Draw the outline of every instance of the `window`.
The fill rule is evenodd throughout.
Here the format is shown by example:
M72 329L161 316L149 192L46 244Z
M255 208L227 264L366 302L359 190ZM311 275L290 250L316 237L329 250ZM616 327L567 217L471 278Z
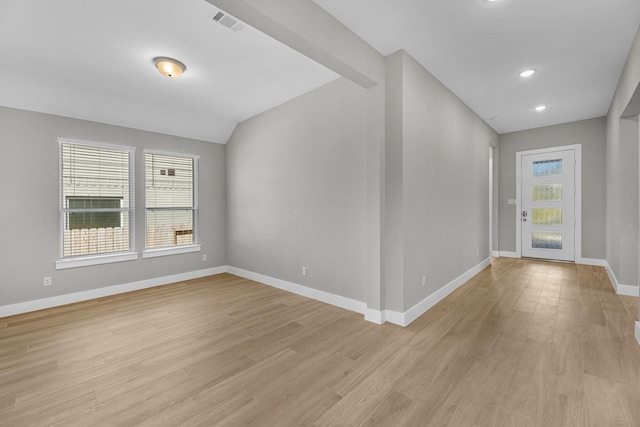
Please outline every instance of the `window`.
M82 197L67 197L67 206L70 210L69 218L67 226L70 230L79 229L104 228L121 228L122 220L120 211L100 211L99 208L116 209L120 210L121 206L122 198L99 197L90 198ZM81 212L75 211L74 210L87 209L92 210Z
M146 151L145 156L146 219L146 251L144 257L195 251L199 250L197 229L198 207L198 156L183 155Z
M60 139L60 261L56 263L58 268L65 268L96 263L101 261L76 264L64 262L65 260L120 253L126 253L134 250L134 199L133 195L134 179L134 149L129 147L90 143Z
M563 174L563 159L557 159L554 160L533 161L532 166L532 173L533 177L559 176Z

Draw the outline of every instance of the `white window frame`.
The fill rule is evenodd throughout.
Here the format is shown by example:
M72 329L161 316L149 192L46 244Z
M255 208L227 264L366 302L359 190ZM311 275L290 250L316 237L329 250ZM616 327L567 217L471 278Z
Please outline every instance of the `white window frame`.
M153 154L178 157L193 159L193 207L188 207L193 210L193 243L188 245L171 246L158 248L146 248L147 234L146 214L148 209L146 205L146 167L145 170L145 228L145 248L142 254L142 259L173 255L197 252L201 251L201 246L199 242L199 160L200 156L194 154L171 152L148 149L144 149L144 162L146 163L146 154Z
M56 270L103 264L135 260L138 260L138 254L135 250L135 153L135 147L72 139L59 137L58 139L59 147L59 180L58 184L59 190L59 259L55 261ZM129 225L129 250L120 252L115 252L85 255L72 257L64 257L64 238L65 214L68 210L63 197L63 167L62 144L70 144L124 151L129 153L129 205L128 209Z

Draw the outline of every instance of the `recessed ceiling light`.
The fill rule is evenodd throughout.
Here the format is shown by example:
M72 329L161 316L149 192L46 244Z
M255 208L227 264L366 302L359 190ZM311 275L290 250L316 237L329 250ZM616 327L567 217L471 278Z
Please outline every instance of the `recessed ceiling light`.
M171 58L165 57L157 57L153 59L153 63L161 74L167 77L176 78L180 76L186 69L186 66L181 62Z
M529 77L533 75L536 71L535 69L528 69L519 73L519 76L522 77Z
M548 107L545 105L540 105L535 107L535 111L543 111Z

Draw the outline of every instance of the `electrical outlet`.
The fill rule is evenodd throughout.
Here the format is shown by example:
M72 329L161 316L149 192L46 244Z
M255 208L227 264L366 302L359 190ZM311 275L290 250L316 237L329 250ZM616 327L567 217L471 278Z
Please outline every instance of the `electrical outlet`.
M422 276L422 286L423 288L427 286L427 276Z
M302 274L303 276L307 276L307 267L302 267Z
M202 261L207 261L208 257L207 258L207 254L203 254L202 257Z
M479 256L479 249L476 249L476 256Z
M53 285L52 284L52 278L50 277L44 277L43 282L43 284L45 287Z

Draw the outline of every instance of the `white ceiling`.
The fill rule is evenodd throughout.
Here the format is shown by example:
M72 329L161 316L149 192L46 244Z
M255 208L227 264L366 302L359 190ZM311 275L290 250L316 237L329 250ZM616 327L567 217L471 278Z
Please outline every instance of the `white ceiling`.
M335 73L247 25L241 32L235 32L211 20L216 9L204 0L123 0L101 1L75 0L0 0L0 105L107 123L215 142L225 143L239 122L320 86L338 77ZM158 56L174 57L187 65L187 71L178 80L161 76L153 66L152 59Z
M102 1L72 0L0 0L0 105L61 115L216 142L226 143L237 123L337 78L336 74L251 27L235 32L210 20L216 9L204 0L124 0ZM404 48L499 133L515 131L605 115L640 21L640 0L463 0L313 0L384 55ZM171 56L187 64L187 72L179 79L164 78L153 67L151 61L156 56ZM531 66L539 71L526 81L516 73ZM549 105L543 113L533 111L534 105Z
M504 133L606 115L632 42L640 24L640 0L499 0L492 2L483 0L313 0L385 56L403 48L469 106L477 114L499 133ZM529 67L539 71L529 79L522 79L516 75ZM544 112L534 112L533 107L542 104L549 106Z

